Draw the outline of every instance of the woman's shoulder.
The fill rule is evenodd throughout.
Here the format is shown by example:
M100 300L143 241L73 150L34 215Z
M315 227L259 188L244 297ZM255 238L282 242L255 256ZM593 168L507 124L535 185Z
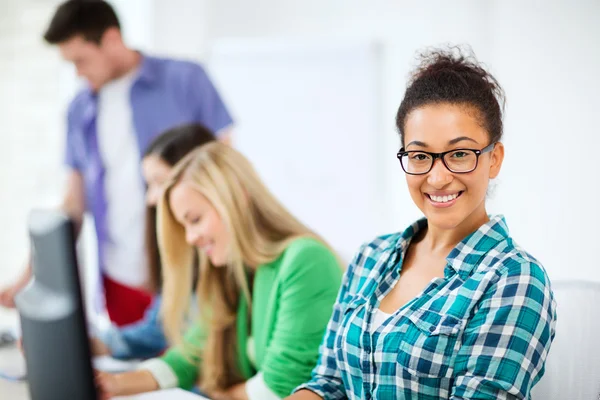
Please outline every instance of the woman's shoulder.
M539 297L541 302L544 297L552 298L552 291L549 277L542 263L530 253L516 243L511 236L507 235L485 251L478 255L474 253L479 260L475 264L467 279L472 282L478 282L481 287L481 291L491 293L499 290L505 291L504 295L520 295L528 297Z
M325 273L332 270L337 271L341 273L341 267L335 253L324 243L316 238L308 237L300 237L291 241L284 251L278 261L280 273L283 277L300 273L302 270L305 275L308 271L312 270L316 273L320 272Z
M351 274L364 275L369 274L373 269L380 265L382 260L387 260L392 256L400 254L404 239L403 232L396 232L378 236L362 244L355 253L349 267Z
M410 241L415 235L425 227L427 223L425 218L417 220L403 230L378 236L362 245L357 251L351 264L351 267L369 270L373 269L381 260L388 260L390 256L396 256L400 257Z
M523 248L519 246L510 234L504 215L492 215L489 221L462 241L451 252L448 259L453 267L466 278L478 280L483 283L489 284L491 289L496 286L510 281L512 286L517 281L519 286L534 284L540 287L549 285L549 280L546 272L541 262Z
M333 254L329 247L321 241L316 238L305 236L301 236L303 237L298 237L290 241L288 245L284 251L284 256L293 256L304 255L310 253L328 253Z
M464 287L477 286L482 299L486 300L489 308L504 308L505 312L510 309L518 310L526 308L527 312L524 320L531 326L540 323L549 324L553 333L556 316L556 304L550 279L542 263L532 255L521 247L509 236L486 255L490 257L479 266L469 279L472 283L466 283Z
M389 264L390 260L397 261L401 255L404 241L403 232L397 232L378 236L362 244L355 253L346 270L345 275L343 280L344 284L345 296L352 296L362 291L363 288L372 284L380 278Z
M518 275L524 278L530 278L537 281L543 285L549 285L549 279L546 271L542 263L536 258L515 242L511 237L509 237L499 245L496 250L498 253L496 264L492 266L499 278Z

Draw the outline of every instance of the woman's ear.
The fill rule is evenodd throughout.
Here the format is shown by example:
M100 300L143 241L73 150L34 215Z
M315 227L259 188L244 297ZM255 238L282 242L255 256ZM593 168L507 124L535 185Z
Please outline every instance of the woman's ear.
M498 142L495 146L491 153L491 158L489 174L489 179L495 179L499 174L503 162L504 156L504 147L502 142Z

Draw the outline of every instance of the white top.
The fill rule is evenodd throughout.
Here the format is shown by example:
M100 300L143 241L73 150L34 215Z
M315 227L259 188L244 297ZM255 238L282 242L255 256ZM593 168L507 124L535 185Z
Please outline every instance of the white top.
M246 390L249 400L280 400L280 398L267 386L262 372L258 372L255 376L249 379L246 384ZM256 368L256 359L254 341L252 336L249 336L247 343L247 356L252 365Z
M145 187L141 178L140 153L134 128L130 98L131 87L137 74L137 69L107 84L99 91L97 125L99 151L105 168L105 193L107 204L106 222L107 226L107 242L99 244L104 257L103 269L107 276L124 285L138 287L144 284L148 276L144 247L145 211Z
M371 331L373 332L377 330L386 320L392 316L392 314L386 313L382 311L379 309L377 309L371 324Z
M177 387L178 383L177 377L169 365L160 359L152 359L140 364L139 369L147 370L151 373L158 384L160 389L165 389ZM281 398L277 395L267 386L262 372L259 372L246 382L246 392L250 400L280 400ZM256 366L255 361L254 342L251 336L247 343L247 354L251 363Z

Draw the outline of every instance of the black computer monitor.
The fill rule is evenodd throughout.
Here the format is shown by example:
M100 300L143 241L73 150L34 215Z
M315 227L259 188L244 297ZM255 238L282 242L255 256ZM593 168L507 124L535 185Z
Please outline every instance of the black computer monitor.
M39 211L31 212L29 219L29 233L31 241L33 277L31 282L16 296L15 300L20 316L22 335L27 371L27 377L31 400L98 400L94 380L94 374L91 363L91 356L75 249L76 238L74 224L66 215L57 211Z

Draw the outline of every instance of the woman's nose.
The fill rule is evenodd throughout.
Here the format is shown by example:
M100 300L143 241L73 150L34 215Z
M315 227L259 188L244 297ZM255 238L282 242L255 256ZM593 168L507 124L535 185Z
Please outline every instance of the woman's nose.
M428 174L427 180L430 185L436 188L441 188L447 185L452 182L453 178L453 174L446 167L441 159L435 160L431 170Z
M201 235L197 232L195 231L190 229L186 229L186 241L189 245L194 246L199 246L202 244L200 243Z

